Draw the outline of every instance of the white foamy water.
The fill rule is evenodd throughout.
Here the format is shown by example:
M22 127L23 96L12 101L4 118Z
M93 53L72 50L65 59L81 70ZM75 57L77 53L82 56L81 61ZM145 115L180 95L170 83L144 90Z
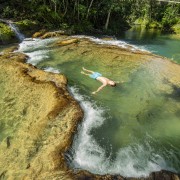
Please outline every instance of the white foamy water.
M26 38L25 37L22 33L21 34L18 28L15 24L11 23L9 23L10 28L13 30L16 35L17 38L21 41L22 41Z
M47 72L59 73L61 72L57 69L51 67L47 67L43 70Z
M69 153L73 155L68 155L70 163L73 167L87 170L93 173L100 174L119 174L126 177L143 177L148 176L151 172L158 171L162 169L168 169L165 160L159 155L154 153L154 151L147 141L144 145L135 144L119 149L116 155L116 158L112 160L111 157L106 157L105 153L105 149L99 146L91 133L91 130L100 126L104 123L105 119L103 116L105 110L96 106L96 104L88 101L86 97L79 94L78 89L74 87L71 87L70 90L76 100L80 102L81 106L84 110L85 116L81 126L76 136L71 149L71 153ZM149 157L153 157L150 160ZM173 171L175 169L170 169Z
M145 47L141 46L140 47L133 45L127 43L127 42L119 40L114 39L112 40L105 40L91 36L79 35L74 36L72 37L81 38L86 38L98 44L102 44L109 45L117 46L125 49L129 49L133 51L142 51L149 52Z
M49 58L49 54L48 56L49 51L45 50L37 50L39 51L29 52L31 53L27 53L25 54L29 56L29 60L28 58L27 63L29 63L33 65L35 65L44 60Z
M28 58L27 63L34 64L32 65L36 65L40 62L44 60L49 58L49 52L52 50L48 50L47 47L48 45L56 40L56 38L44 39L30 38L25 38L24 41L19 44L19 48L18 51L21 52L22 52L29 56L29 60Z
M57 38L42 39L34 38L25 38L27 39L23 39L25 40L19 44L19 48L18 50L22 52L26 52L33 51L40 49L45 49L47 45L48 45L53 42L57 40Z
M103 109L99 108L94 104L93 105L90 101L86 101L83 96L79 94L77 89L71 86L70 90L75 98L75 99L79 101L84 110L84 117L85 115L84 121L81 128L80 128L78 133L78 137L75 141L73 146L74 150L75 150L73 163L77 165L76 166L84 169L91 170L98 166L101 170L101 171L105 170L100 167L104 162L105 156L105 152L96 142L90 134L91 129L102 125L105 119L102 116L102 115L104 111Z

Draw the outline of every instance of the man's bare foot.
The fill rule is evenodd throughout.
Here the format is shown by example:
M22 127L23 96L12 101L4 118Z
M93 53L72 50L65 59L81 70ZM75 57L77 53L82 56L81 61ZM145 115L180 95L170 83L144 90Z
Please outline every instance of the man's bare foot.
M81 73L81 74L85 74L82 70Z
M87 70L83 67L82 68L83 70Z

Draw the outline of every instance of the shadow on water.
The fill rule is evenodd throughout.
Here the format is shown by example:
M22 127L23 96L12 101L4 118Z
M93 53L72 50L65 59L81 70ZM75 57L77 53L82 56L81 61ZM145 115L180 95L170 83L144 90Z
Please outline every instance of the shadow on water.
M172 85L173 92L172 93L172 94L166 96L174 99L175 99L175 100L180 102L180 87L178 87L174 85Z

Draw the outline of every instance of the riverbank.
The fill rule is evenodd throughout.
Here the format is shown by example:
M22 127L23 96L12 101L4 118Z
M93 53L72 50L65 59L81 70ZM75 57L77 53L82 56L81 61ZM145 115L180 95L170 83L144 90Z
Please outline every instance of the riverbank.
M16 33L11 29L10 24L10 23L17 27L15 28L20 31L22 33L27 37L29 37L33 36L34 38L39 37L43 34L45 35L46 33L48 34L50 30L54 33L56 32L56 36L63 35L71 35L80 34L93 35L95 34L99 36L103 36L107 35L114 36L118 36L127 32L127 31L131 31L131 29L139 28L142 32L148 31L152 31L156 32L157 31L158 33L163 32L161 33L168 32L173 36L171 37L176 37L178 38L180 34L179 25L180 24L175 24L169 31L165 31L160 27L147 26L141 22L138 21L133 24L129 25L125 28L121 28L117 27L113 30L108 30L108 31L100 29L89 28L85 26L84 29L79 26L79 28L72 29L70 26L58 28L56 31L52 28L50 26L49 28L44 25L40 24L36 21L28 20L27 19L19 21L13 21L4 19L0 19L0 45L6 45L11 43L15 43L21 41L17 37ZM44 36L43 38L48 38ZM120 29L122 30L117 30Z
M71 144L73 135L76 130L77 124L83 118L83 113L80 107L74 99L69 94L67 90L67 78L62 74L58 74L48 73L38 69L31 65L23 63L28 59L25 55L20 53L7 52L0 55L0 66L1 70L0 75L0 84L1 88L0 93L1 98L0 105L1 112L0 121L1 136L0 161L0 178L4 178L8 179L15 178L24 179L22 178L32 179L36 178L41 179L52 179L56 177L60 177L68 179L72 179L66 165L64 158L64 153Z
M76 129L78 123L82 118L82 111L77 103L70 97L66 87L67 81L64 76L45 72L22 62L26 61L26 55L8 52L0 56L1 72L1 91L2 99L1 108L4 109L1 122L5 125L0 128L4 129L4 138L1 144L2 148L0 154L1 177L33 178L37 178L41 179L45 177L48 179L56 178L77 179L127 179L136 179L134 178L124 178L121 176L114 176L108 175L102 176L94 175L86 171L73 171L68 168L64 160L64 153L70 146L72 142L72 137ZM62 47L62 53L69 51L69 53L77 52L79 55L86 54L87 57L91 58L92 51L88 49L94 47L93 54L97 54L104 64L110 61L116 66L118 62L126 64L122 59L131 59L131 63L128 61L129 69L133 69L135 64L137 68L143 63L151 62L153 60L165 65L166 69L161 72L168 82L173 84L179 87L179 66L158 56L154 56L149 53L143 52L136 52L116 47L103 45L101 49L99 45L84 40L74 41ZM179 178L179 175L165 171L153 173L145 179L161 179L166 178L174 180ZM65 45L65 40L60 40L57 45L64 43Z

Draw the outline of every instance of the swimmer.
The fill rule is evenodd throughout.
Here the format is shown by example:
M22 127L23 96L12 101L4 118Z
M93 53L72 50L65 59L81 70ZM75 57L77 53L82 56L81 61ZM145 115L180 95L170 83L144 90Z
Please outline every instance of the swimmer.
M88 76L93 79L100 81L102 84L96 91L92 92L92 94L95 94L104 88L105 86L110 85L111 87L115 87L116 85L117 84L113 81L107 78L102 76L102 74L101 74L97 72L96 72L86 69L83 67L83 69L82 67L83 71L81 71L81 73Z

